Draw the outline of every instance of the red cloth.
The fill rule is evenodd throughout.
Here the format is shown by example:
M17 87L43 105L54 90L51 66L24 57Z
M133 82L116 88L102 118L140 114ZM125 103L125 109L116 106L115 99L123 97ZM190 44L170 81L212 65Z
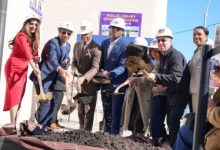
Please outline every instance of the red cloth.
M33 59L33 57L30 43L27 38L25 34L26 33L20 32L16 37L14 43L12 52L5 65L6 88L5 101L3 111L7 111L12 107L20 103L22 99L25 92L25 90L27 78L28 65L29 61Z

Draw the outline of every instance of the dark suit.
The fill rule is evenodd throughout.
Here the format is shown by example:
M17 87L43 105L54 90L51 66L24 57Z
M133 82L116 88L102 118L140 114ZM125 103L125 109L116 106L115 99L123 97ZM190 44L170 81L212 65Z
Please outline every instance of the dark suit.
M111 82L109 85L103 85L101 91L104 110L105 127L105 131L110 133L117 134L119 133L120 129L121 110L124 99L124 95L110 95L117 87L127 79L127 71L124 65L125 63L125 51L127 47L127 43L124 41L122 37L119 37L119 38L115 44L108 57L107 56L108 50L110 43L110 39L104 40L102 43L101 48L102 52L101 63L101 69L107 70L110 74L109 75Z
M82 52L83 43L79 42L75 44L73 52L73 56L72 69L80 73L84 76L86 81L82 84L82 92L86 93L92 96L94 96L92 101L89 105L88 103L89 109L85 111L86 107L84 103L79 103L78 108L78 114L80 126L80 129L84 129L90 131L92 130L94 114L96 104L97 94L99 87L97 84L92 81L93 78L98 71L99 69L101 54L100 47L93 39L86 47L83 53Z
M44 92L51 91L53 92L53 97L51 101L46 101L40 102L40 104L37 111L36 116L38 123L43 125L46 126L51 124L52 123L56 122L56 116L62 102L63 96L63 91L65 90L65 86L64 82L59 75L60 74L56 71L58 67L62 67L62 63L65 59L69 59L70 45L69 43L66 43L66 45L62 45L58 37L55 37L47 42L44 47L43 50L42 55L42 59L39 65L40 66L43 88Z

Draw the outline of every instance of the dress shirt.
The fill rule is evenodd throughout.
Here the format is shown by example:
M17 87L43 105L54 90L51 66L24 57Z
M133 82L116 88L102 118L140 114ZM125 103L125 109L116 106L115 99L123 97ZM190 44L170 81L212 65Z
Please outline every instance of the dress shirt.
M107 55L107 59L112 50L119 38L117 38L117 39L113 41L111 39L110 44L107 51L108 51Z

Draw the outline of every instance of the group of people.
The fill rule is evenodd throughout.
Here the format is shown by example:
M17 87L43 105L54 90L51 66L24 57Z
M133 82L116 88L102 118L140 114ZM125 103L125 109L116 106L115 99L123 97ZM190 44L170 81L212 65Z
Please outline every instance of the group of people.
M16 124L26 86L28 65L30 64L33 70L30 79L34 82L36 93L40 94L40 86L37 77L41 77L44 93L52 92L52 99L39 101L39 105L35 115L37 122L45 127L50 127L54 129L58 129L62 127L58 122L57 115L62 103L67 82L70 76L77 78L77 86L80 90L78 92L87 94L91 99L89 103L78 102L78 113L80 129L91 131L93 126L93 122L98 90L101 90L101 96L103 105L104 119L104 131L113 134L120 134L120 127L131 130L134 135L144 136L147 130L154 144L158 146L166 141L170 147L174 146L180 127L180 120L183 114L187 104L189 104L192 96L192 111L196 112L200 82L201 71L202 47L206 42L208 38L208 31L205 27L199 26L193 30L193 39L198 48L188 64L183 54L172 46L173 38L173 32L168 28L160 28L150 46L144 38L139 37L129 44L123 39L125 28L125 21L121 18L114 18L109 25L109 33L110 37L102 42L101 46L93 40L93 27L91 23L87 21L81 22L79 34L81 35L81 40L74 45L73 52L73 59L69 57L71 47L68 41L74 32L73 25L71 21L63 21L58 27L58 36L51 39L45 44L40 58L38 54L39 40L39 28L41 21L38 17L32 15L25 20L22 28L12 41L8 45L13 48L12 52L5 66L6 88L4 111L10 111L11 119L11 123ZM98 74L111 82L107 84L103 83L94 83L93 78ZM120 89L120 94L113 94L116 88L127 80L129 81L129 85ZM144 64L136 64L134 71L130 70L128 64L134 60L140 63L143 59ZM71 75L66 71L71 65ZM128 48L134 50L132 54L128 52ZM165 127L165 118L168 129L168 133Z

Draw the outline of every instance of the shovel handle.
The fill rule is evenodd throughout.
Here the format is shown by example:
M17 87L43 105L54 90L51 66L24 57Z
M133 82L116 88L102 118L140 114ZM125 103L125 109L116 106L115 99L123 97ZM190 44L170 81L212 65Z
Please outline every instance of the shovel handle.
M144 76L148 76L150 74L144 69L142 70L140 71L142 71Z
M38 74L37 77L40 89L40 96L44 101L45 99L45 95L43 89L41 77L41 74Z
M67 75L65 78L65 84L66 92L66 96L68 100L71 100L71 90L69 86L69 77Z
M78 82L76 87L77 89L77 93L81 93L82 92L81 87L81 85L78 85ZM82 76L77 76L77 79L81 77Z
M140 70L144 73L142 74L147 77L149 74L144 68L143 70ZM156 80L154 80L153 83L156 83Z
M121 87L122 88L123 86L127 86L125 85L129 84L130 80L127 79L127 80L120 85L114 90L113 94L118 94Z

